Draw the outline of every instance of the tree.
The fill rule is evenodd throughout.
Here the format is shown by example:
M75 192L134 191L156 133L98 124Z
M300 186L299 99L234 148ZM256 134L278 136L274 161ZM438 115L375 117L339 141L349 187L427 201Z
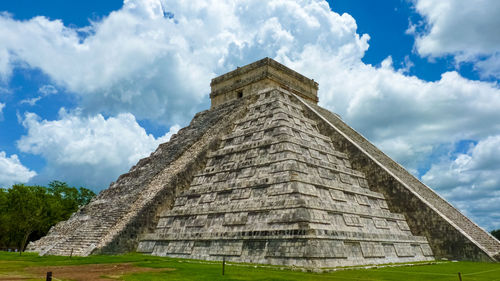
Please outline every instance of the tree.
M7 215L7 191L4 189L0 188L0 245L6 245L8 239L6 234L8 233L7 220L8 216Z
M29 186L21 184L15 185L8 189L0 189L0 248L11 247L16 247L22 252L26 246L28 241L39 239L47 233L51 227L61 220L65 220L80 207L88 203L95 194L88 189L82 187L78 188L68 186L66 183L58 181L52 181L48 187L38 186Z
M8 219L7 224L9 227L9 233L12 240L16 241L17 246L21 253L23 251L30 235L35 231L44 229L50 218L47 213L49 206L44 188L39 186L26 186L21 184L19 185L15 185L9 190L7 203L8 209Z
M69 187L65 182L55 181L51 181L53 182L49 183L48 192L56 197L62 201L66 209L72 209L80 207L85 205L89 203L91 199L95 196L95 193L90 190L83 187L77 188L73 187Z
M499 240L500 240L500 229L495 230L491 231L491 234L496 238Z

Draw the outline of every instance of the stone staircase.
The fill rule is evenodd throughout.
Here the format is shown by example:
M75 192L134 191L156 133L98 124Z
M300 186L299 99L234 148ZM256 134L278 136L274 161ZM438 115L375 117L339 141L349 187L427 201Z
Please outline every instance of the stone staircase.
M94 229L91 231L85 230L78 234L70 237L68 239L57 244L45 254L49 255L60 255L67 256L71 255L84 256L87 252L91 252L95 247L101 237L101 231Z
M80 256L87 256L94 250L101 240L107 233L109 229L115 225L117 221L121 218L124 212L117 212L116 214L112 214L108 217L104 217L94 220L85 224L81 227L65 240L58 243L44 254L49 255L56 255L67 256L71 255Z

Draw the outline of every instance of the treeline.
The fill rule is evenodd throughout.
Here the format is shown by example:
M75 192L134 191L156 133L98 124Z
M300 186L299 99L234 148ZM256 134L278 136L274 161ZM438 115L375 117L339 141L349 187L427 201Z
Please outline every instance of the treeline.
M54 224L60 221L68 219L73 212L77 211L79 207L87 204L96 194L90 190L82 187L78 188L68 186L65 182L53 181L47 187L41 186L31 186L20 184L14 185L10 188L0 188L0 249L15 249L20 251L24 250L28 242L37 240L44 236Z
M500 229L495 230L491 231L491 234L496 238L499 240L500 240Z

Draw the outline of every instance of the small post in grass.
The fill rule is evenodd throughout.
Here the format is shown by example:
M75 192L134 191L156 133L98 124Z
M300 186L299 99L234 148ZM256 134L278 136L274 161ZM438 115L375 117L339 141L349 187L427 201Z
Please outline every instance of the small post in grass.
M462 277L460 272L458 272L459 281L462 281Z
M71 248L70 256L70 260L72 258L73 250L73 248Z
M47 272L46 275L46 281L52 281L52 272Z
M225 271L225 256L223 256L222 269L222 275L224 275Z

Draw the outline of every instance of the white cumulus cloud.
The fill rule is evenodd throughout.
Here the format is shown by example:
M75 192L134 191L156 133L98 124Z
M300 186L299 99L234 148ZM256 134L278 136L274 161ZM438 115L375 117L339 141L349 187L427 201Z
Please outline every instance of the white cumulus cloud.
M24 99L19 102L21 104L27 104L31 106L33 106L43 97L39 96L38 97L32 98Z
M58 120L53 121L43 120L34 113L27 113L23 121L23 125L29 132L18 141L18 147L21 151L43 156L47 161L47 166L35 180L43 182L55 179L76 183L86 186L100 189L104 188L121 173L125 172L141 158L149 155L160 143L165 142L180 128L176 125L172 127L168 133L161 137L157 138L147 133L136 121L135 117L128 113L123 113L113 117L105 118L99 114L92 116L82 116L77 113L71 113L61 108Z
M151 120L157 123L187 123L194 113L207 106L210 78L266 56L271 57L319 82L320 104L340 114L351 125L416 174L426 165L431 165L435 156L450 153L461 140L472 140L479 143L494 135L500 135L500 90L497 84L466 79L455 72L446 72L438 81L428 82L406 74L411 65L409 60L404 69L394 70L390 56L377 67L365 64L361 60L369 46L369 35L358 35L356 22L350 15L334 13L325 0L276 0L262 1L212 0L188 1L130 0L120 9L82 29L67 27L61 21L38 17L21 22L6 14L0 15L0 74L5 78L17 62L39 69L48 75L57 88L65 88L81 98L82 115L63 112L59 120L51 121L41 120L29 113L23 121L29 133L20 140L19 147L22 151L42 155L49 163L44 175L64 175L68 178L91 181L97 178L101 189L103 182L112 180L136 162L138 154L147 155L159 142L138 126L134 118ZM417 49L422 55L437 56L452 54L463 61L481 54L494 58L496 40L486 36L496 36L496 28L474 35L474 43L453 35L442 41L452 23L461 17L453 18L456 5L465 1L439 1L434 9L427 7L428 1L415 1L415 7L425 18L429 29L417 35ZM475 65L491 63L490 71L494 71L494 62L486 59ZM484 22L492 21L489 11L485 11ZM439 180L432 186L440 191ZM466 38L470 27L463 27ZM470 211L470 207L461 205L462 210ZM115 116L106 119L101 114ZM433 44L423 42L432 39Z
M58 90L52 85L42 85L38 90L38 92L45 96L52 95L58 93Z
M312 63L297 66L296 68L315 73L310 76L316 77L320 84L320 103L339 114L351 125L408 168L415 170L441 145L450 145L464 139L480 140L500 131L500 90L495 83L472 81L462 77L456 72L448 72L443 74L440 80L433 82L424 81L413 76L407 76L393 69L389 60L383 63L379 69L368 65L360 65L348 69L334 60L325 59L325 54L318 51L311 51L306 54Z
M4 48L0 48L0 82L6 82L6 81L10 76L12 72L12 68L10 64L10 55L8 49ZM0 17L4 16L8 16L8 15L0 13Z
M42 95L35 97L31 98L27 98L19 101L20 104L27 104L31 106L33 106L39 101L43 98L47 96L53 95L58 93L58 90L52 85L43 85L38 89L38 93Z
M325 1L300 0L248 1L171 1L139 0L125 2L123 7L85 28L79 29L65 26L61 20L50 20L41 16L25 21L17 21L7 14L0 15L0 51L4 68L20 61L47 74L59 85L83 97L81 107L88 112L104 112L111 114L130 112L140 119L171 120L177 123L186 120L207 103L210 79L222 73L265 56L276 57L283 55L294 58L310 45L322 45L329 50L329 54L350 61L360 59L367 48L368 36L359 37L356 32L356 24L353 18L347 14L341 16L332 12ZM1 73L9 73L8 68Z
M12 154L9 158L4 151L0 151L0 187L6 188L18 183L25 183L29 181L33 177L36 175L36 172L32 171L23 165L16 154Z
M442 0L438 1L428 0L414 0L415 10L424 17L424 30L416 33L416 48L420 55L435 57L450 55L455 56L457 62L469 61L475 63L475 67L479 69L484 76L493 76L500 79L500 37L498 33L500 26L500 18L498 14L500 10L500 1L492 0L469 1L465 0Z
M461 153L451 158L445 158L440 163L433 164L431 168L422 178L429 185L439 186L442 193L449 199L462 209L478 223L490 229L496 229L500 228L500 215L498 212L498 207L500 203L500 135L495 135L484 139L471 148L465 153Z
M3 120L3 110L5 106L5 103L0 103L0 120Z

